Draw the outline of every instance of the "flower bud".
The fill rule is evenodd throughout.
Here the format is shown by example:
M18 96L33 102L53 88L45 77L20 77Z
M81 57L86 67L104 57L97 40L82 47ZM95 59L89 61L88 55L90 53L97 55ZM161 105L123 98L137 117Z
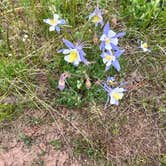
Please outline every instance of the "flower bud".
M91 80L90 82L89 78L87 78L85 84L87 89L89 89L91 86Z

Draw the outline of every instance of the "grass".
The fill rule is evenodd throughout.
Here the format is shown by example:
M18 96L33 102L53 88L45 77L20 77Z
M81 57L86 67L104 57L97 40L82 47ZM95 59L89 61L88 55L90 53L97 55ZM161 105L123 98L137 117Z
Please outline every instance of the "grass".
M157 130L162 133L164 127L164 115L166 111L165 106L166 102L165 95L165 58L166 52L165 25L166 13L164 1L151 1L147 2L142 0L129 1L117 1L119 2L101 0L97 1L99 6L104 9L105 21L108 20L113 24L112 19L116 17L117 23L112 28L118 32L125 30L127 34L125 38L120 41L120 45L126 49L124 56L120 60L123 68L119 74L113 69L103 74L104 66L100 57L100 51L93 41L96 30L98 34L97 40L102 33L102 28L95 28L89 21L87 24L87 17L93 10L97 2L86 0L71 0L70 2L66 0L48 1L21 0L17 2L5 1L0 2L0 18L1 22L0 27L0 102L0 121L4 121L8 119L15 119L26 110L34 108L48 111L53 120L60 119L64 124L71 125L67 133L62 140L54 140L50 143L56 150L60 150L65 143L69 143L73 149L73 153L77 156L82 156L95 162L102 162L108 165L120 164L137 165L160 162L161 166L165 161L165 154L159 150L158 154L146 153L145 156L140 153L129 156L125 153L122 157L118 149L116 142L123 135L130 140L123 131L129 132L133 129L130 124L134 125L135 120L132 114L139 115L146 114L145 121L154 116L151 120L155 122ZM107 97L104 91L95 82L99 79L104 80L106 75L115 75L118 80L129 82L129 91L124 98L119 107L109 107L106 113L102 110ZM62 37L72 41L81 40L85 42L87 55L88 59L96 62L88 67L80 65L77 69L63 60L63 55L56 52L65 46L61 41ZM70 26L64 26L60 35L55 32L49 32L48 27L41 21L45 18L51 17L53 12L56 12L66 19ZM58 82L61 72L69 71L72 77L67 80L67 88L61 92L57 89ZM138 48L141 40L148 42L151 52L149 53L144 53ZM60 107L74 109L76 116L66 117ZM92 85L90 89L86 89L86 74L90 79ZM29 139L23 135L19 138L26 144L30 144ZM147 131L147 138L144 134L141 139L151 139ZM78 126L70 120L73 118L80 124ZM34 124L39 122L34 119L35 122L28 122ZM23 41L25 35L29 36ZM117 151L117 156L112 152ZM154 131L150 126L149 130ZM131 117L133 122L129 122ZM70 135L73 132L74 137ZM139 120L144 124L144 121ZM124 140L124 146L126 145Z
M56 150L61 150L63 146L63 142L62 144L61 140L57 139L55 140L53 140L49 142L54 148Z

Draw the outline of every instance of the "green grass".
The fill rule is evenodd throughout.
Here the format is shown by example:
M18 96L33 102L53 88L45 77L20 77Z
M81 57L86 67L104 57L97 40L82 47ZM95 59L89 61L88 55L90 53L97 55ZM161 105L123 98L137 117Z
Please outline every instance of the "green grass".
M18 78L23 79L27 79L28 77L27 68L27 64L26 64L23 62L16 60L15 60L12 58L1 58L0 67L0 76L1 80L0 85L0 90L1 94L5 92L10 88L11 82L17 81L16 79Z
M153 25L154 22L159 18L162 11L163 9L164 11L165 2L161 0L152 0L148 1L140 0L128 0L126 1L120 1L121 9L121 13L123 17L129 20L128 25L136 27L139 29L141 29L142 27L143 30L147 28L148 26Z
M55 150L61 150L63 146L63 144L61 140L57 139L53 140L48 143L53 146Z
M87 0L73 0L69 1L65 0L48 1L42 0L38 1L30 0L21 0L16 3L10 1L0 2L2 12L0 16L1 23L0 28L0 96L0 122L8 119L17 118L19 113L29 109L47 110L50 114L54 113L68 124L72 123L69 119L64 117L61 107L73 108L77 115L78 121L85 125L94 127L86 131L87 136L83 134L80 137L70 138L73 152L77 156L84 156L94 161L100 160L111 165L116 161L114 159L106 157L108 145L102 141L106 139L101 136L111 134L111 138L118 137L122 134L122 126L128 123L130 116L125 114L128 109L132 112L137 112L150 114L157 113L160 118L165 111L165 70L166 41L165 34L165 27L166 13L164 1L155 1L147 2L143 0L125 1L121 0L117 2L113 1L101 0L97 1L99 6L104 9L104 21L111 21L115 17L118 21L117 25L112 29L118 32L125 30L127 33L124 39L120 40L121 47L127 50L120 60L122 69L118 74L113 68L108 72L104 72L105 67L100 57L100 49L92 42L96 31L98 39L102 33L102 28L96 28L89 22L87 22L89 13L93 11L96 2ZM103 113L103 109L107 96L103 89L94 83L99 79L104 81L107 75L115 75L119 81L130 81L135 84L141 84L139 88L135 90L131 89L124 98L119 107L110 107L108 111ZM95 62L87 67L82 64L77 68L63 60L64 55L57 53L58 50L66 46L62 43L62 37L74 42L81 39L85 43L86 47L87 59ZM45 18L52 17L53 12L57 12L62 18L65 18L70 26L63 26L60 36L55 32L49 32L48 26L41 21ZM61 92L57 89L59 77L62 73L68 71L72 77L67 79L67 84L65 90ZM149 162L146 156L135 156L127 159L128 164L138 165ZM138 48L141 40L147 42L151 51L150 53L144 53ZM61 140L53 140L49 143L57 150L61 150L63 144ZM28 145L31 145L31 140L22 134L19 138ZM88 90L85 84L87 74L90 79L92 86ZM161 164L165 163L165 155L158 154L161 158ZM15 103L9 103L7 99L14 96ZM31 123L34 125L41 122L36 119L32 119ZM81 123L79 127L75 126L74 129L83 132ZM29 36L26 41L22 41L25 34ZM126 161L122 159L118 156L121 161L126 164ZM163 127L163 119L159 124ZM132 76L135 71L137 76ZM83 117L80 121L78 117ZM86 109L85 113L81 111ZM95 140L90 136L94 136Z

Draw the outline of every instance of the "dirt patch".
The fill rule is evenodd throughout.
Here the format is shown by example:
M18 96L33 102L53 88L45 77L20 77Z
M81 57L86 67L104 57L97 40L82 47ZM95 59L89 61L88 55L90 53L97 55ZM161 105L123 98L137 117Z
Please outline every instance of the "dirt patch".
M43 116L43 113L36 111L37 112L31 111L27 114L29 115L24 115L27 119L24 122L23 119L25 120L25 117L19 119L12 124L5 126L5 129L0 131L0 144L1 142L0 151L0 166L7 166L11 165L15 166L19 166L26 165L24 166L38 165L55 166L55 165L59 166L68 165L75 165L79 166L80 164L71 154L69 149L65 146L56 147L56 144L58 145L59 142L56 143L57 140L61 142L61 134L58 129L57 124L56 122L48 123L43 123L35 125L30 123L27 118L30 114L31 114L31 119L34 118L39 118ZM55 146L50 142L55 141ZM58 127L59 125L61 128L61 123L58 123Z
M129 159L133 159L138 160L136 159L144 160L148 163L150 158L152 159L158 158L162 151L164 152L166 145L160 135L158 126L156 125L154 120L150 117L147 117L146 114L139 112L130 112L128 115L128 122L121 127L121 130L120 135L116 136L111 139L109 154L110 157L115 159L120 166L120 161L124 161ZM159 164L159 161L156 159L154 163L152 164Z
M0 166L6 166L10 165L19 166L25 165L26 166L36 165L57 166L65 166L73 165L71 166L88 165L102 165L103 162L89 159L82 153L86 153L89 149L89 145L84 141L82 141L80 135L77 130L65 122L61 121L57 118L56 121L50 120L50 115L40 111L32 110L25 111L27 112L15 121L8 123L1 128L0 133ZM75 111L64 109L61 110L66 119L69 115L76 118L71 118L71 124L74 124L80 131L84 131L87 137L94 145L93 152L99 151L101 146L105 154L105 158L108 162L113 162L120 166L125 163L129 165L137 163L137 164L146 165L150 164L156 166L159 164L159 156L164 153L166 149L165 143L157 123L157 114L146 114L146 112L134 111L131 108L119 113L119 110L112 110L106 115L107 117L99 122L97 117L92 123L87 119L93 115L87 116L88 112L83 110L81 114ZM73 155L72 140L77 140L82 143L77 145L78 150L82 150L77 158ZM111 127L115 124L119 124L119 128L118 126ZM103 129L103 125L108 126ZM115 129L117 130L114 134Z

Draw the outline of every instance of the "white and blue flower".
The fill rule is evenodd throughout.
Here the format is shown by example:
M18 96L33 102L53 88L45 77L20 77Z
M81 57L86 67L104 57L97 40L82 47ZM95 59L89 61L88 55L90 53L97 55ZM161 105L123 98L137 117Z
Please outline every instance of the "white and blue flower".
M112 85L115 83L115 77L112 77L108 76L107 79L107 84L111 86Z
M124 92L126 92L126 90L124 88L120 87L113 88L109 86L106 84L105 83L103 87L104 89L107 93L107 101L105 105L105 109L107 106L109 102L111 105L119 105L119 99L120 101L123 97L124 96Z
M110 104L115 105L119 105L119 100L121 100L123 98L124 94L125 91L127 91L123 88L117 87L113 89L108 93L108 95L110 99Z
M101 36L100 41L101 41L100 48L102 51L106 50L110 50L114 49L112 50L117 50L119 49L117 45L118 45L118 39L119 37L123 37L125 34L125 32L122 32L117 34L113 31L110 29L110 27L109 23L106 23L106 25L104 27L103 35Z
M118 59L124 51L125 50L118 50L114 52L114 55L113 52L110 50L106 50L108 51L104 51L101 55L102 59L103 59L103 63L107 65L106 66L105 70L108 71L112 65L117 71L120 71L121 67L120 69L120 65Z
M94 11L94 12L89 15L89 20L91 20L94 24L95 22L95 26L98 26L99 23L102 27L103 23L103 19L101 11L97 6Z
M145 42L141 41L141 45L140 48L142 48L143 52L150 52L150 49L148 49L148 44Z
M63 57L65 58L63 59L69 63L71 63L75 66L78 66L80 62L83 62L84 64L88 64L88 62L85 58L85 54L86 55L84 51L83 50L83 46L82 44L78 44L78 43L75 45L71 42L65 39L63 39L64 44L69 48L67 49L62 49L58 51L61 52L67 56Z
M67 22L63 19L59 19L59 15L58 14L54 14L53 17L53 19L47 18L49 19L43 19L43 23L44 22L50 25L50 26L49 30L52 31L56 30L59 34L60 32L60 25L62 25L66 23Z

